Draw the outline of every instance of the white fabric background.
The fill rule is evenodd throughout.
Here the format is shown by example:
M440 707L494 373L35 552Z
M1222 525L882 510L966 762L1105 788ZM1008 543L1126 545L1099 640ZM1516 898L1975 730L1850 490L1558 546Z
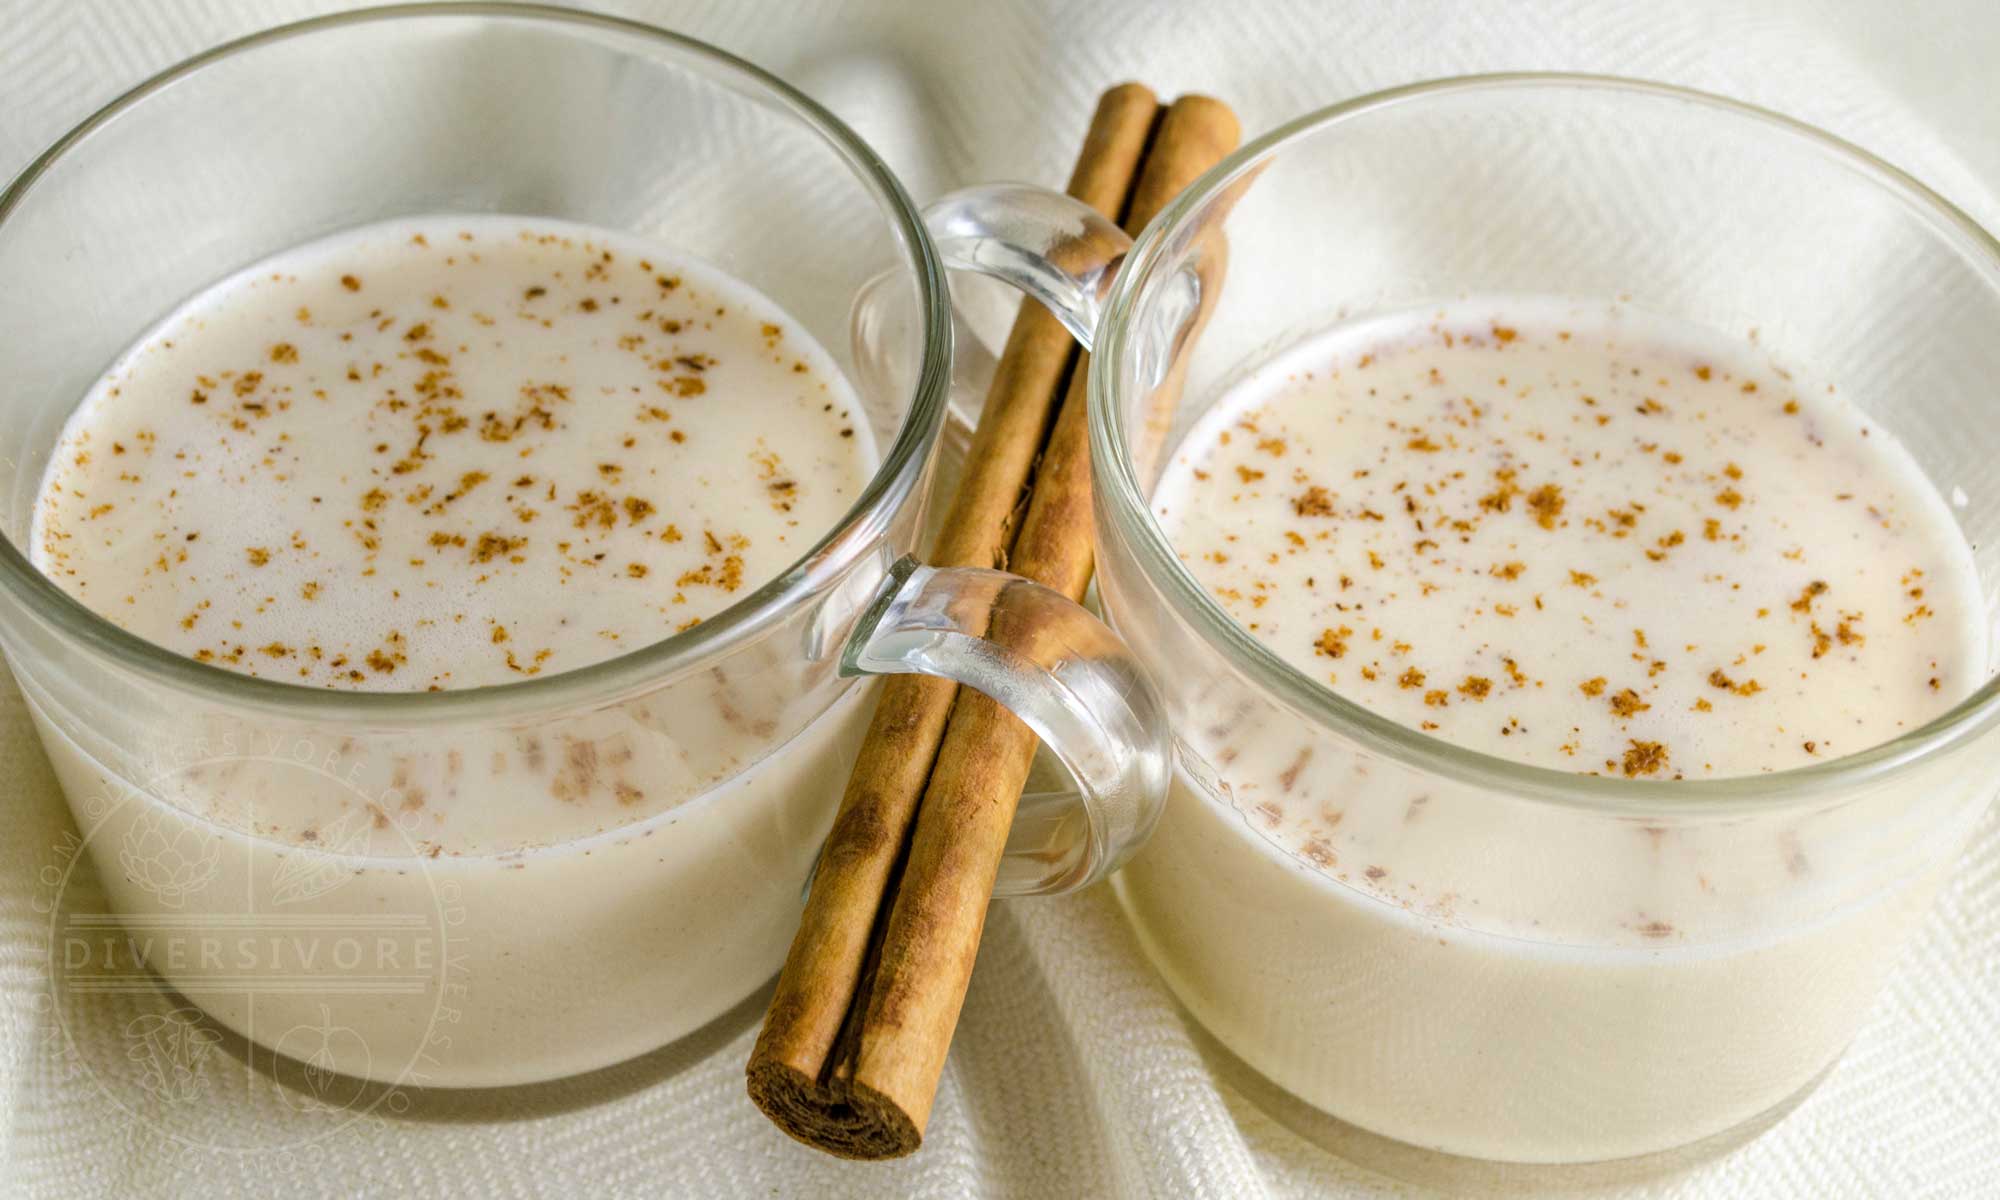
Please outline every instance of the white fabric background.
M306 1154L224 1155L175 1147L111 1107L87 1080L61 1078L45 1054L44 972L34 949L36 874L70 825L10 681L0 681L0 1191L23 1196L347 1194L776 1196L1425 1195L1347 1165L1268 1117L1244 1096L1251 1085L1192 1034L1136 950L1107 893L1004 905L994 913L925 1149L886 1167L835 1163L791 1144L756 1115L742 1095L741 1070L763 997L688 1042L592 1078L518 1093L421 1104L410 1118L363 1121ZM739 4L603 0L602 6L700 35L789 77L859 127L921 199L977 178L1061 181L1098 89L1121 78L1141 78L1165 96L1201 89L1231 101L1252 134L1296 113L1377 87L1437 75L1510 68L1578 69L1646 75L1748 98L1821 124L1909 168L1992 227L2000 223L2000 123L1989 65L2000 56L2000 5L1964 0L1916 6L1827 2L1472 5L1424 1L1275 4L1182 1ZM2000 819L1989 818L1852 1050L1818 1093L1771 1134L1724 1160L1617 1196L2000 1196ZM270 23L340 6L308 0L0 0L0 175L8 175L90 109L141 76L208 45Z

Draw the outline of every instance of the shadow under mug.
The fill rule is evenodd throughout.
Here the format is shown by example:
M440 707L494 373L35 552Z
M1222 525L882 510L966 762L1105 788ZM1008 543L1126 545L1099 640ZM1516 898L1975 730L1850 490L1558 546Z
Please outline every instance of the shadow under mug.
M1829 135L1772 113L1668 86L1594 76L1520 75L1443 80L1368 96L1302 118L1245 147L1180 196L1133 245L1059 196L1040 195L1041 252L1022 255L1021 203L985 189L945 199L930 214L947 265L979 265L1026 281L1093 350L1089 383L1098 579L1105 611L1161 684L1177 741L1175 784L1156 834L1113 883L1146 951L1186 1008L1238 1058L1298 1098L1375 1136L1461 1159L1510 1164L1651 1163L1676 1146L1724 1146L1810 1089L1845 1047L1996 786L2000 697L1991 650L1970 668L1984 685L1945 714L1884 744L1808 767L1749 777L1674 783L1585 776L1475 754L1387 720L1309 679L1238 625L1180 561L1148 507L1170 451L1236 380L1329 325L1480 297L1594 298L1753 338L1775 361L1809 368L1899 440L1938 491L1974 552L1990 629L2000 614L2000 493L1990 483L2000 348L2000 244L1967 217L1900 171ZM1258 807L1282 789L1292 812L1330 812L1320 841L1289 840ZM1559 687L1563 663L1523 663Z
M1156 693L1113 633L1059 595L995 571L929 569L912 561L950 382L951 310L939 259L903 189L855 134L798 91L722 51L626 20L521 5L443 4L367 11L288 25L211 51L137 86L60 140L0 195L0 529L0 639L81 831L52 925L50 967L63 1003L107 1005L128 1030L151 1019L167 986L257 1045L305 1061L317 1075L427 1086L516 1085L626 1060L697 1029L764 983L784 958L811 869L872 705L862 675L921 670L988 691L1037 730L1076 784L1025 809L999 878L1001 895L1066 890L1104 877L1148 832L1164 796L1169 751ZM242 676L168 653L94 615L37 572L25 556L40 477L73 406L135 335L210 282L288 247L371 221L456 211L554 217L662 239L770 296L833 353L887 454L851 511L790 569L690 631L595 666L518 683L435 694L330 692ZM853 302L870 283L916 319L850 340ZM1030 624L1042 633L1031 656L1012 635Z

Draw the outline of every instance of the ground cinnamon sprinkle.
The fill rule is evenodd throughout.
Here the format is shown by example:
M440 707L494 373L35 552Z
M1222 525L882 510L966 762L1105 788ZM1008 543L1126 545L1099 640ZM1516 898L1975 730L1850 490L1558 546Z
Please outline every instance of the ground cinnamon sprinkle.
M1553 484L1544 484L1528 495L1527 504L1534 514L1538 525L1545 530L1553 530L1566 504L1560 486Z
M1813 600L1827 591L1830 585L1821 580L1814 580L1805 587L1798 598L1791 602L1791 610L1799 612L1810 612Z
M1609 702L1611 710L1616 716L1623 718L1632 716L1639 712L1650 709L1651 705L1644 702L1637 692L1630 688L1626 688L1613 695Z
M1628 777L1655 774L1668 764L1668 752L1660 742L1632 739L1623 759L1623 772Z
M1731 691L1740 696L1752 696L1763 690L1757 680L1749 679L1739 683L1734 682L1719 668L1712 671L1707 678L1710 685L1717 688Z
M1294 512L1299 516L1306 517L1332 516L1334 511L1331 495L1322 487L1310 486L1293 501Z
M1504 513L1511 511L1512 499L1522 491L1513 481L1515 472L1507 467L1495 472L1498 486L1479 500L1480 508L1487 511Z
M1346 652L1346 639L1352 636L1353 630L1345 625L1337 629L1324 630L1316 644L1317 653L1337 659L1344 656Z

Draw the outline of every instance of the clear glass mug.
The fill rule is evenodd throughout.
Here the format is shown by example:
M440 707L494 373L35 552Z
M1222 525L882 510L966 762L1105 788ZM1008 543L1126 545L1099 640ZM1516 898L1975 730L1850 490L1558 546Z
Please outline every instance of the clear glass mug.
M1729 101L1642 82L1565 76L1502 76L1434 82L1370 96L1301 118L1244 148L1180 197L1145 232L1113 281L1039 261L1017 266L1093 346L1090 392L1099 588L1106 613L1159 679L1176 733L1178 766L1166 813L1150 843L1113 881L1144 948L1184 1004L1230 1051L1299 1100L1383 1140L1488 1162L1563 1164L1617 1160L1748 1135L1809 1089L1841 1052L1995 787L2000 682L1989 681L1950 713L1887 744L1819 765L1752 778L1670 783L1578 776L1471 753L1373 715L1297 672L1233 622L1179 561L1147 507L1169 449L1233 381L1300 339L1336 323L1473 295L1547 294L1613 300L1759 340L1772 356L1828 379L1901 440L1952 507L1984 577L1988 612L2000 616L2000 495L1988 484L2000 350L2000 246L1970 220L1901 172L1817 130ZM1259 791L1287 763L1292 783L1344 817L1310 855L1284 848L1256 814Z
M1076 790L1035 797L1001 871L1001 894L1064 890L1099 879L1130 853L1157 814L1167 771L1166 731L1143 673L1095 618L1053 593L993 571L932 570L912 562L950 386L951 312L939 260L909 199L872 152L830 114L777 79L706 45L618 19L522 6L445 4L365 12L294 24L214 50L138 86L66 136L0 195L0 530L0 639L73 811L94 872L63 870L49 936L60 1020L83 1004L111 1006L126 1029L194 1011L161 993L161 983L254 1043L306 1064L315 1103L350 1100L360 1080L435 1086L513 1085L602 1067L676 1039L738 1004L777 969L795 928L801 897L872 705L861 675L924 670L990 691L1018 711L1071 771ZM349 226L439 211L544 215L658 237L763 291L829 350L855 387L885 457L852 511L788 571L688 633L585 669L519 683L438 694L340 693L248 678L166 653L93 615L36 572L24 554L39 480L65 417L120 351L185 297L257 259ZM1033 660L1006 645L1021 621L1066 631L1062 653ZM118 1044L71 1046L100 1072L124 1069ZM856 320L861 295L897 321Z

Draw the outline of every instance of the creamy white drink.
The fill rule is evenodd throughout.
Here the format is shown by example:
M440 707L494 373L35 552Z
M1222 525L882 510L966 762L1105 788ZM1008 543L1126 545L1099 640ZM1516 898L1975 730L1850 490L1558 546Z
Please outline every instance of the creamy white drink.
M663 641L740 601L807 552L858 499L877 461L868 424L827 353L770 301L711 267L625 235L537 219L448 216L370 226L276 256L200 294L127 352L69 419L44 478L31 545L38 567L97 613L166 648L230 671L319 689L418 692L477 688L560 674ZM71 799L108 794L109 816L81 819L116 910L138 923L206 912L219 928L330 917L421 918L439 944L386 947L350 976L384 985L319 991L295 953L143 954L167 981L236 1029L303 1059L289 1030L333 1054L338 1072L443 1084L493 1084L548 1077L613 1062L694 1028L733 1004L777 967L866 707L831 681L830 667L777 659L525 729L501 727L395 747L278 723L167 731L153 780L135 794L111 784L114 747L91 747L44 722L45 742Z
M1795 379L1745 342L1627 310L1543 300L1466 303L1338 328L1262 366L1207 413L1176 450L1153 496L1156 515L1186 567L1240 625L1310 679L1370 711L1458 746L1552 770L1652 781L1715 779L1802 767L1875 746L1941 715L1986 678L1985 615L1971 554L1944 501L1895 441L1828 385ZM1830 1064L1850 1035L1894 946L1937 880L1928 866L1856 905L1832 897L1847 881L1827 864L1867 830L1748 821L1733 847L1662 821L1587 821L1467 794L1365 757L1339 759L1286 722L1223 711L1178 731L1215 802L1181 781L1158 834L1119 884L1150 952L1197 1016L1251 1064L1313 1103L1374 1132L1459 1154L1517 1161L1616 1159L1725 1131L1781 1102ZM1794 904L1800 921L1772 935L1770 913Z
M132 350L71 417L45 480L32 539L38 566L86 604L156 644L251 675L332 687L410 690L477 687L583 666L691 627L775 575L834 525L873 473L874 448L852 398L823 352L768 301L717 272L605 232L485 217L395 224L293 251L207 291Z

